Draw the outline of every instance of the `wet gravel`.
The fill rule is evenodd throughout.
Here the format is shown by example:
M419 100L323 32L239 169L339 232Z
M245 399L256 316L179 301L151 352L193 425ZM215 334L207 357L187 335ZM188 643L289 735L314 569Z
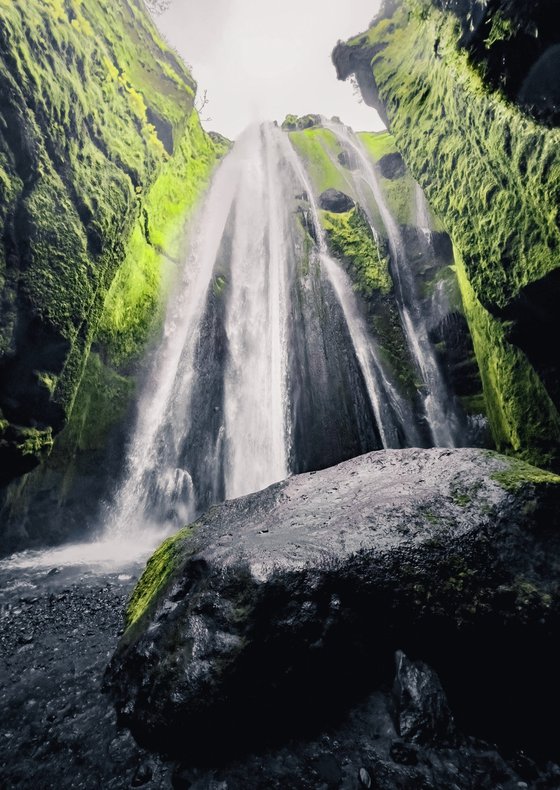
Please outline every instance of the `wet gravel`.
M117 731L114 710L101 690L103 673L116 644L122 624L123 610L140 568L124 573L90 574L77 570L0 571L0 788L66 789L131 788L194 790L374 790L525 790L554 790L560 788L560 770L556 765L538 766L522 754L504 760L494 747L467 737L456 748L428 748L405 742L396 733L390 691L378 692L354 707L341 722L327 730L230 761L227 765L200 766L169 764L139 748L127 731Z
M122 626L122 614L136 574L89 575L56 568L31 572L0 572L0 783L1 788L120 788L132 786L170 787L170 768L140 750L127 732L117 732L113 708L101 691L102 676Z

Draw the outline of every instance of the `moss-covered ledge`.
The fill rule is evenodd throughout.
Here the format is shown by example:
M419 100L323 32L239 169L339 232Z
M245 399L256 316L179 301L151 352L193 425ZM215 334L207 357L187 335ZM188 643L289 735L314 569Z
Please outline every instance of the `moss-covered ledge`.
M560 226L558 210L560 203L560 130L539 124L491 83L464 43L464 27L460 9L443 12L435 0L405 0L387 3L368 31L337 47L332 55L340 79L356 73L366 100L382 113L406 162L453 239L461 259L463 293L480 364L486 382L485 393L494 436L501 450L518 453L539 464L560 464L560 393L557 386L558 356L549 339L558 330L558 319L549 307L560 294ZM505 3L485 9L489 48L495 47L493 19Z
M207 180L219 148L201 129L193 107L196 86L186 67L159 36L141 0L0 0L0 465L3 483L34 468L51 450L54 438L67 423L82 379L91 344L97 338L118 364L138 353L156 314L163 261L177 254L177 242L187 214Z

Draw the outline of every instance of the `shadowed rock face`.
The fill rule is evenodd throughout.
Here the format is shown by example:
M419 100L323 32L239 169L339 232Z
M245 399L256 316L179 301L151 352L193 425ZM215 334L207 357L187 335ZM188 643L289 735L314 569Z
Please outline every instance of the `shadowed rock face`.
M297 476L259 493L215 507L190 528L169 541L153 556L128 608L128 625L105 678L121 720L144 746L186 758L209 749L234 748L325 721L356 695L392 677L392 655L399 646L444 668L447 683L465 721L472 713L492 728L497 710L520 738L530 718L527 714L538 693L543 655L555 662L550 633L558 621L559 543L553 506L558 503L558 478L527 465L480 450L406 450L371 453L322 472ZM553 706L558 690L548 677L545 700ZM511 702L511 683L516 687L515 705ZM510 698L508 710L499 702Z

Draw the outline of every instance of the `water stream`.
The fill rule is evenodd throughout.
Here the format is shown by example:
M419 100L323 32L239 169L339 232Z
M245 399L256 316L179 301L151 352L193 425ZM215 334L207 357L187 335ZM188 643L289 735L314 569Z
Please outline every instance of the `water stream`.
M416 364L423 383L422 396L426 421L429 428L434 446L454 447L461 444L461 424L453 405L453 399L439 367L434 348L429 338L426 323L416 289L415 279L411 270L400 228L389 208L381 187L379 176L360 139L345 125L331 121L325 121L324 126L333 132L342 147L357 165L350 172L357 194L364 195L364 187L369 190L376 204L387 235L391 260L391 273L397 293L397 303L401 318L401 322L411 355ZM375 227L369 201L363 200L362 205L375 232L380 232ZM427 210L420 219L427 222Z

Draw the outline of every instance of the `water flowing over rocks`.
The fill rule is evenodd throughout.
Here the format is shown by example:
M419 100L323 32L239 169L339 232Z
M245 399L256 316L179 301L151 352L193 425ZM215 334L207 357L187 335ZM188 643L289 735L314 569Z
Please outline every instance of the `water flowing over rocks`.
M551 712L560 698L552 669L559 656L551 637L559 617L558 477L482 450L410 450L371 453L322 472L297 476L252 495L213 508L196 523L168 541L153 556L128 605L128 625L105 677L120 718L143 746L186 759L200 759L210 751L215 759L225 752L325 725L352 701L392 680L394 651L399 648L428 661L439 672L459 723L513 743L522 738L547 738L536 711ZM401 733L414 739L415 728L438 738L441 721L451 721L434 680L421 665L405 666L402 658L399 673L401 692ZM436 689L427 706L417 701L426 684ZM403 696L402 687L417 689Z

